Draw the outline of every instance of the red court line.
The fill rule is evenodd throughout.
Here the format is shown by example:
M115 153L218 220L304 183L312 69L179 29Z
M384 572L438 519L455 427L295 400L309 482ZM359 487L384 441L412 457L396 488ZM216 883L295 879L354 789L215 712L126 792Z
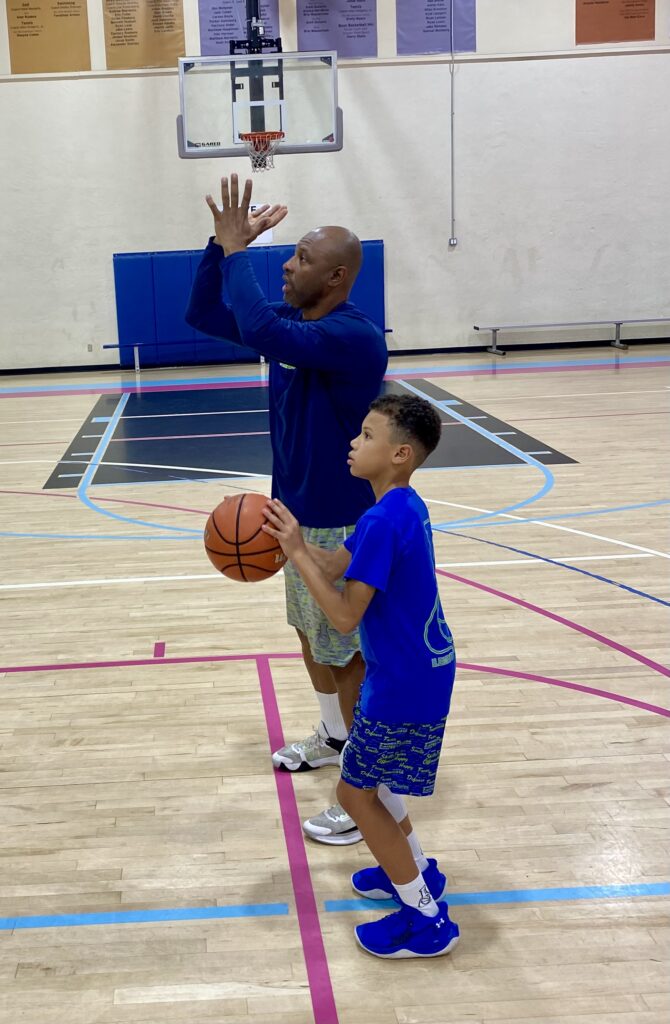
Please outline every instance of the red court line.
M284 833L308 980L312 1002L315 1024L337 1024L338 1018L316 902L302 832L291 774L275 771L274 773ZM269 660L269 656L258 656L256 660L268 735L271 750L279 749L285 742Z
M153 658L160 659L164 658L166 646L165 642L156 642L154 646Z
M95 500L99 502L117 503L134 505L178 511L206 515L210 515L209 511L151 502L147 502L126 498L114 498L99 496L96 493ZM80 500L76 494L67 494L57 491L43 491L35 492L26 490L8 489L0 489L0 494L5 494L22 495L64 499L78 501Z
M588 636L638 662L665 676L670 678L670 669L638 652L578 623L519 598L483 584L437 568L435 573L476 588L548 618L576 631Z

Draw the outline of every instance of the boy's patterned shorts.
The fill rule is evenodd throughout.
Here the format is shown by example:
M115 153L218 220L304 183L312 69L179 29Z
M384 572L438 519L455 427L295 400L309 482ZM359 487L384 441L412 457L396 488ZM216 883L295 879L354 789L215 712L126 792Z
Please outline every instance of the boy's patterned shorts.
M352 729L342 755L342 780L357 788L369 790L385 783L393 793L428 797L433 793L447 716L433 723L400 723L390 724L366 718L356 706Z
M329 622L310 594L291 562L286 562L284 569L288 624L295 627L307 636L313 658L317 663L345 667L360 648L359 630L346 634L339 633ZM318 528L302 527L302 534L307 542L328 550L334 550L341 546L344 540L354 532L354 526L333 528ZM341 590L345 583L342 579L334 585Z

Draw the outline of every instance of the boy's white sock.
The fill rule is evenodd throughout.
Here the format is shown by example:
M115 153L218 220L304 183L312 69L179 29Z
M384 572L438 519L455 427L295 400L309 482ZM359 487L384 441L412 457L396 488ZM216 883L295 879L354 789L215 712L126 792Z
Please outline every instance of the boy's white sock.
M422 875L419 873L416 879L409 883L400 885L394 882L394 886L399 896L403 903L418 910L427 917L434 917L438 915L439 909L428 888Z
M418 838L414 830L411 831L407 837L414 859L420 872L422 872L426 870L428 866L428 860L425 856Z
M341 713L338 694L322 693L315 690L320 708L322 721L329 736L336 740L343 741L347 739L348 733Z

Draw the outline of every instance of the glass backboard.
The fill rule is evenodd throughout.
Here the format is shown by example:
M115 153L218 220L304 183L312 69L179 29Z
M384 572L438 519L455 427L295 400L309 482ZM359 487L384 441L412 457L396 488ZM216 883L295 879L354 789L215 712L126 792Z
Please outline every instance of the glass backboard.
M276 149L277 153L335 152L342 148L342 113L337 104L337 56L334 50L298 53L268 53L248 55L179 58L179 73L181 113L177 121L179 156L185 158L244 156L246 149L239 133L260 131L283 131L284 138Z

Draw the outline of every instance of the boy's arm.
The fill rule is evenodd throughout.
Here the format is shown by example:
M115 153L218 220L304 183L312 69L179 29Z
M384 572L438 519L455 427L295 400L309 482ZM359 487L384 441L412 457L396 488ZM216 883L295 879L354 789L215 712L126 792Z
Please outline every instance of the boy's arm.
M325 572L312 556L312 551L317 550L321 556L325 552L305 544L298 522L281 502L272 499L264 511L268 523L263 526L263 530L277 539L300 574L311 595L334 627L341 633L349 633L358 626L375 592L375 588L355 580L347 581L342 592L333 586ZM342 568L341 575L345 568L344 557L340 552L347 549L341 549L330 554L336 556L332 561L333 572Z

